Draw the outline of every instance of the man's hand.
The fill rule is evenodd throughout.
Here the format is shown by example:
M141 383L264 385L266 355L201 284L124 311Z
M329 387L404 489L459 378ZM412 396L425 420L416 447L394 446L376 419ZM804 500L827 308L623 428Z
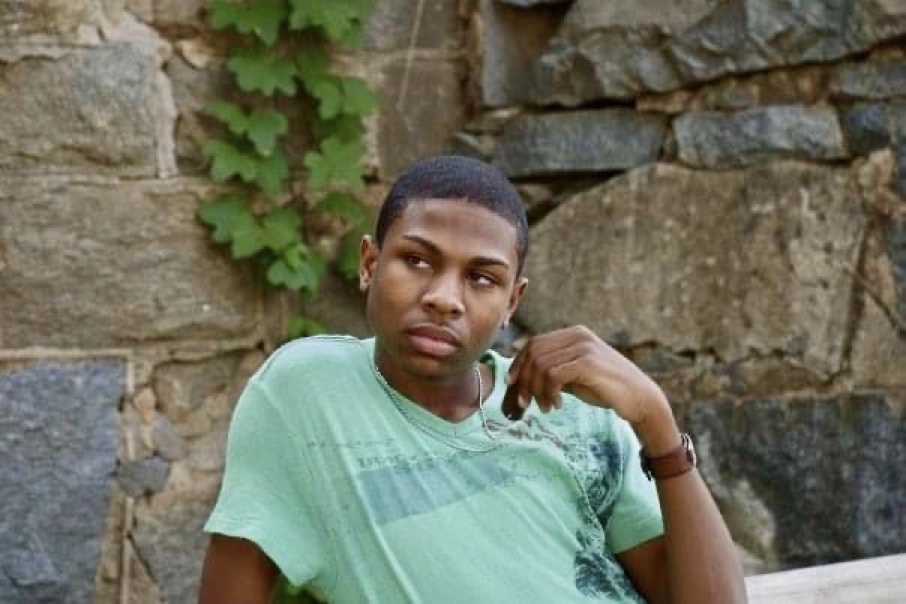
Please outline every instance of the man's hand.
M504 409L512 418L513 410L518 417L533 398L544 413L562 406L561 392L571 393L591 405L611 409L632 425L649 454L655 456L668 452L679 444L680 436L666 397L656 383L630 361L585 327L576 326L532 337L514 359L507 378L510 387L504 401Z
M668 402L660 388L642 371L585 327L571 327L531 338L513 361L507 380L510 385L503 401L503 411L512 419L518 418L533 398L544 412L561 405L561 392L569 392L591 405L612 409L633 427L648 455L658 456L673 450L680 442L680 434ZM665 536L620 554L618 558L644 596L651 602L736 604L746 602L742 570L733 543L717 509L696 470L657 482L658 495L665 522Z

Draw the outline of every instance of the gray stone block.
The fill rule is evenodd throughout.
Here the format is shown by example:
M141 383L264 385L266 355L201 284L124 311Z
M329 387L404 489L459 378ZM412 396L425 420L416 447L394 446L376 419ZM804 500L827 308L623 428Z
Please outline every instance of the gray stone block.
M878 104L858 104L841 110L840 122L847 148L852 155L867 155L874 151L888 146L891 141L888 110L886 106Z
M830 85L831 92L837 96L848 98L878 100L906 96L906 60L901 59L845 65L836 71Z
M684 427L693 433L700 456L700 468L738 541L782 567L810 566L858 558L892 554L906 551L906 474L900 471L900 460L906 458L906 417L902 400L886 400L881 395L859 394L848 397L824 397L789 400L744 400L740 405L727 401L700 401L684 411Z
M738 167L776 159L797 159L822 161L843 159L847 156L842 134L835 112L827 109L798 106L774 106L735 113L695 112L683 115L675 121L674 128L679 147L679 158L691 166L716 167Z
M164 93L159 87L156 73L158 58L143 47L124 43L116 43L105 46L74 51L56 60L41 58L24 59L2 68L3 85L0 89L0 115L16 117L0 121L0 173L108 173L130 176L155 176L158 172L158 138L166 111Z
M495 0L480 0L478 12L481 28L484 32L480 76L481 101L485 106L500 107L524 103L530 98L535 85L533 71L535 65L547 49L564 11L562 7L542 5L529 10L503 4Z
M117 471L117 481L125 493L132 497L140 497L161 491L165 486L169 471L169 463L163 458L155 456L135 461L128 462L120 466Z
M248 272L229 258L228 252L212 243L206 227L194 216L202 199L214 197L216 190L210 182L182 180L128 182L80 181L58 178L0 179L0 237L3 261L0 265L0 347L53 346L116 346L137 341L242 336L256 328L258 314L257 285Z
M96 25L100 18L100 6L96 0L69 0L65 2L58 0L0 0L0 39L5 47L32 42L37 38L45 42L56 41L70 41L77 37L77 31L81 25Z
M170 461L176 461L182 458L185 454L185 447L182 439L177 433L174 427L166 417L160 415L155 422L152 428L151 435L153 445L156 452L164 459Z
M888 255L892 264L892 270L897 292L897 312L900 317L906 317L906 218L893 219L888 223L886 231L886 242Z
M362 46L364 50L404 50L410 48L410 40L415 26L416 10L411 0L383 0L373 3L373 10L364 24ZM458 49L462 47L464 22L460 17L458 9L458 0L425 0L422 6L422 14L414 47L418 49Z
M906 8L898 0L875 0L857 3L851 0L791 0L782 2L754 0L691 0L682 3L668 0L631 1L580 0L574 4L554 39L533 68L530 101L540 104L558 103L573 106L603 98L630 99L644 92L663 92L732 74L758 71L778 67L835 61L906 34ZM502 76L525 77L510 71Z
M0 602L12 604L58 603L79 604L93 602L94 581L118 451L117 407L125 386L125 364L118 361L86 361L69 364L41 363L0 372Z
M893 104L889 107L890 121L893 143L893 150L897 167L896 188L902 197L906 197L906 103Z
M374 120L374 152L379 176L385 180L390 180L417 160L446 151L455 133L461 129L465 122L463 90L461 86L462 64L451 60L414 60L409 64L403 56L386 61L380 60L371 66L360 65L360 74L379 95L380 109ZM403 77L409 68L408 85L403 89Z
M868 221L858 201L862 194L856 174L848 170L789 163L773 163L743 170L708 172L661 164L641 168L566 199L532 229L532 251L525 267L531 283L516 318L534 333L582 323L612 342L629 346L658 344L672 351L706 351L724 362L781 354L809 372L826 376L839 371L845 356L854 278L840 267L855 265Z
M166 602L174 604L189 604L197 601L198 583L209 537L201 530L213 506L213 501L206 502L179 500L170 500L164 505L141 506L137 511L137 524L134 534L135 543L141 557L146 563L159 586Z
M614 109L610 110L572 112L520 117L507 124L493 162L512 177L615 170L623 170L653 162L657 159L663 143L666 129L666 117L654 114L642 114L631 110Z
M125 0L125 7L135 15L161 29L168 28L177 30L181 37L186 37L190 33L203 32L210 29L205 17L205 9L208 4L207 0Z

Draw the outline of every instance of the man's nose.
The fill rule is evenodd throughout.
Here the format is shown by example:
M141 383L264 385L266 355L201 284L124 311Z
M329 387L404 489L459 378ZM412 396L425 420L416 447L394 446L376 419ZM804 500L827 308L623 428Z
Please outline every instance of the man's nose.
M436 314L460 316L464 310L460 280L453 274L439 274L429 282L422 299L423 305Z

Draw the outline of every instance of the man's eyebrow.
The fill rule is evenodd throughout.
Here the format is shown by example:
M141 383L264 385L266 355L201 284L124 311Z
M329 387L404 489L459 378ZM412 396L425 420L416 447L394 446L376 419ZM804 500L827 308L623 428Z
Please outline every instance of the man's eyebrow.
M470 263L483 266L494 265L509 269L511 265L505 260L497 257L479 256L470 258ZM402 238L419 244L431 251L434 254L442 254L441 249L434 243L418 235L410 234L403 234Z

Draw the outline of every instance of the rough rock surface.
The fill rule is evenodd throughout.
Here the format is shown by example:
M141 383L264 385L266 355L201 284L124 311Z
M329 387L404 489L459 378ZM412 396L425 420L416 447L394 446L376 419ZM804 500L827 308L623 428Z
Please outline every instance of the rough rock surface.
M224 459L226 438L230 416L240 393L252 373L264 360L260 351L251 351L241 357L231 355L225 359L214 359L167 365L161 379L154 384L166 410L177 419L176 429L185 440L185 457L171 464L165 489L137 506L134 540L141 556L168 603L194 602L204 553L209 538L201 530L213 506L219 489Z
M889 114L886 106L878 104L868 104L858 103L840 112L840 123L848 151L855 155L865 155L888 146L891 140L889 121Z
M825 65L810 65L790 69L770 71L724 78L704 84L692 90L684 89L662 94L645 95L638 98L637 109L641 111L651 111L675 114L691 111L713 110L726 111L739 111L760 106L805 104L814 105L824 101L827 96L827 82L831 68Z
M888 254L892 264L892 270L897 294L896 311L900 317L906 317L906 217L902 217L896 220L892 220L888 226L886 238Z
M381 60L371 68L360 66L361 74L378 93L381 104L371 132L379 177L389 180L418 159L444 152L465 121L462 91L460 86L461 66L455 61L438 61L414 60L409 65L410 72L405 88L403 84L407 64L404 57L385 62Z
M906 455L906 401L869 394L823 398L747 400L738 405L728 401L700 401L684 411L684 426L693 433L700 456L700 469L722 509L730 511L727 519L735 538L748 549L772 557L782 565L808 566L861 557L881 556L906 551L906 517L900 511L906 503L906 477L894 461Z
M839 96L846 98L859 98L875 100L880 100L895 97L906 97L906 60L900 59L847 65L839 69L831 83L832 92Z
M151 176L168 167L158 165L158 145L172 145L172 141L158 141L162 133L161 122L168 119L168 109L159 80L155 75L158 59L143 46L126 43L116 43L100 47L75 51L58 59L28 58L0 68L4 84L0 89L0 114L17 118L0 120L0 173L113 173L131 176Z
M373 4L373 10L365 24L363 32L363 50L404 50L409 48L415 25L416 14L415 5L409 0L383 0ZM414 47L418 49L458 49L462 44L463 24L458 12L458 0L428 0L422 3L422 12Z
M661 164L641 168L565 200L532 230L532 250L526 265L531 284L517 317L535 333L572 324L585 324L610 341L624 346L656 342L673 351L711 350L724 363L756 354L784 353L815 374L833 374L841 369L853 283L848 271L857 257L867 219L859 205L860 191L851 171L780 162L743 170L709 174Z
M707 167L739 167L774 159L835 160L847 157L841 130L836 115L832 110L797 106L775 106L728 114L713 112L695 112L680 116L674 124L680 159L689 165Z
M0 61L12 61L29 54L56 54L50 47L66 44L96 43L98 39L96 28L101 18L100 0L0 0Z
M163 489L168 475L169 463L161 457L154 456L139 460L125 463L117 470L117 481L124 492L133 497L138 497L157 492Z
M693 0L683 3L654 0L642 2L599 0L580 0L573 5L556 36L537 63L528 100L541 104L557 103L572 106L600 98L630 98L642 92L662 92L732 74L757 71L773 67L832 61L870 49L873 45L906 34L906 7L896 0L729 0L725 2Z
M906 368L903 363L906 358L906 332L900 332L874 300L866 298L862 319L853 340L851 359L851 368L856 385L900 389L906 390Z
M177 604L188 604L196 601L199 578L208 538L201 530L212 508L213 498L209 501L179 500L169 501L164 505L145 504L139 507L137 525L134 532L134 540L139 554L148 566L166 602Z
M59 364L45 362L0 372L0 602L12 604L31 604L42 602L92 603L94 577L100 554L100 545L117 456L118 434L117 407L125 387L125 364L111 360Z
M257 317L256 283L210 240L207 230L194 216L200 201L213 193L209 182L174 180L164 182L118 183L47 178L5 180L0 193L0 347L35 346L104 346L155 339L245 335L255 329Z
M511 177L533 176L575 172L588 172L627 169L656 161L664 140L667 120L662 116L621 109L559 113L520 117L507 124L493 162Z
M533 68L543 54L555 32L564 10L560 5L537 5L530 10L515 6L510 6L494 0L479 0L477 29L483 33L480 78L481 101L485 106L499 107L525 102L530 95L533 85Z

